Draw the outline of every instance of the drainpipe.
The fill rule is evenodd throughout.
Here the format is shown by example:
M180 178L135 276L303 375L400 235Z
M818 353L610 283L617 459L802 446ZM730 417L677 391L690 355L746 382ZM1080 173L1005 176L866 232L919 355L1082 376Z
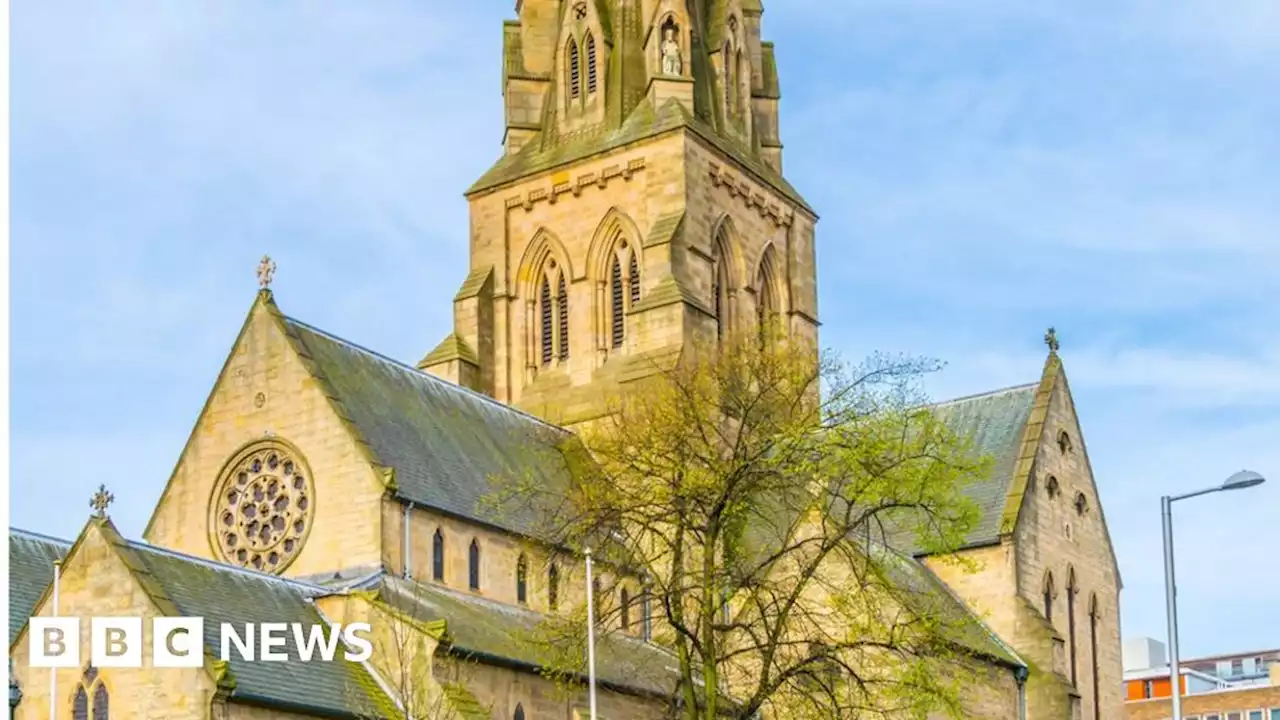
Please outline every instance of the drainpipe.
M1026 683L1029 673L1027 667L1019 667L1015 669L1014 674L1018 690L1018 720L1026 720L1027 716L1026 699Z
M410 502L405 504L403 513L402 536L402 575L404 579L411 579L412 575L411 568L411 534L410 530L411 512L414 505Z

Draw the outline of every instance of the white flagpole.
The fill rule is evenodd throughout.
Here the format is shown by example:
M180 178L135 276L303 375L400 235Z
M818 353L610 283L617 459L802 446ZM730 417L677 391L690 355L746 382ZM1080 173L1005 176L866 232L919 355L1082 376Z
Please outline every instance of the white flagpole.
M595 665L594 638L594 607L592 561L591 551L588 547L585 551L586 563L586 587L588 627L588 649L589 699L591 720L596 720L597 715Z
M53 564L52 607L52 616L57 618L59 611L60 569L61 561L56 559ZM50 668L50 709L49 716L50 720L56 720L57 714L57 674L58 668ZM76 637L75 642L80 641ZM73 639L67 639L69 643Z

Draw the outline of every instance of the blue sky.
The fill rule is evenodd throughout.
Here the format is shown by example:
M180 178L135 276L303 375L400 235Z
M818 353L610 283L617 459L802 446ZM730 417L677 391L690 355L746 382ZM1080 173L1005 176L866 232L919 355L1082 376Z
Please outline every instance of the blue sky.
M939 398L1036 380L1043 360L1044 327L1056 324L1125 583L1122 624L1126 635L1163 636L1158 496L1215 484L1244 466L1274 477L1267 487L1197 499L1177 508L1182 642L1188 655L1280 646L1275 616L1280 579L1272 570L1280 496L1280 304L1274 292L1280 261L1280 6L1270 0L851 0L766 2L765 35L776 42L783 90L782 125L787 175L817 209L823 343L854 359L877 350L923 354L949 362L929 388ZM451 299L466 271L467 215L461 192L501 153L500 26L512 3L187 0L183 2L14 0L12 14L12 523L67 537L80 531L93 487L105 481L119 498L112 514L127 535L139 535L254 296L256 262L267 251L278 261L275 294L284 311L404 361L416 361L450 330Z

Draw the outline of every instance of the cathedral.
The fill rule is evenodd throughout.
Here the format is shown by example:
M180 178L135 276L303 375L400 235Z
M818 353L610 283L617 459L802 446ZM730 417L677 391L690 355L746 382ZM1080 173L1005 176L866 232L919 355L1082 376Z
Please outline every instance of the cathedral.
M540 449L609 412L605 399L676 363L689 348L771 323L785 336L818 343L814 210L784 178L778 111L781 94L773 44L763 40L761 0L521 0L503 30L504 154L468 189L470 262L454 299L453 330L414 365L398 362L284 313L269 288L273 266L264 259L259 290L140 539L122 538L109 517L109 496L102 493L78 538L60 539L13 527L9 537L11 710L21 720L376 718L406 717L511 720L588 720L586 678L552 679L525 638L546 618L585 601L584 564L537 542L529 519L483 512L488 477L514 471L552 484L568 470ZM966 491L981 513L955 560L906 548L905 581L922 583L968 624L966 652L987 681L966 691L971 717L1004 720L1111 720L1122 716L1118 568L1056 339L1050 331L1045 365L1026 384L939 403L938 415L995 460L989 476ZM204 659L199 668L93 667L50 669L29 667L28 617L51 616L205 617ZM665 717L676 679L674 658L655 637L645 606L597 647L598 717L619 720ZM321 626L370 621L378 646L412 645L402 662L254 662L219 655L218 623L289 622ZM620 579L623 606L640 595Z

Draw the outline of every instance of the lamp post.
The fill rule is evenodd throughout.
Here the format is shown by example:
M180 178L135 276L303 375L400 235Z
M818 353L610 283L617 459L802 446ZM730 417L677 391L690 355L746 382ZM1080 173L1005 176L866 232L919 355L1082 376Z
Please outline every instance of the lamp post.
M1173 720L1182 720L1181 707L1181 684L1179 659L1176 601L1176 589L1174 575L1174 558L1172 524L1172 502L1217 492L1243 489L1262 484L1265 480L1259 473L1243 470L1232 474L1225 482L1218 486L1177 496L1162 496L1161 501L1163 532L1164 561L1168 632L1168 641L1170 654L1172 713Z

